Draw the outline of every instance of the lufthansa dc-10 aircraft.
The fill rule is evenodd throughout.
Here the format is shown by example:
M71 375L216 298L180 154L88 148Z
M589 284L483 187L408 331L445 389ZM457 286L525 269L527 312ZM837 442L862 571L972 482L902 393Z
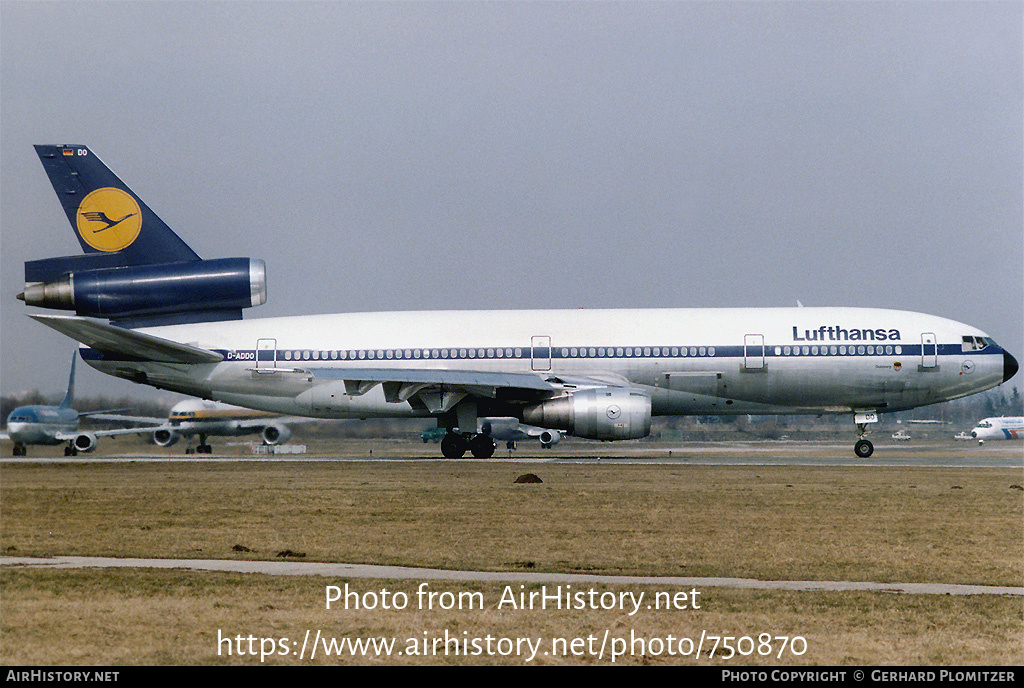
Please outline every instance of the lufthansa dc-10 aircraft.
M48 145L35 148L85 254L26 262L24 300L28 305L76 311L74 316L35 314L32 318L81 342L83 359L102 372L142 384L265 411L322 418L431 417L447 431L441 450L446 457L491 457L496 445L478 426L479 417L514 417L525 423L591 439L624 440L648 436L653 415L850 413L859 430L855 453L865 458L874 452L865 432L878 413L904 410L974 394L1008 381L1018 371L1018 362L983 331L963 323L921 313L865 308L783 308L382 312L241 320L243 309L266 301L264 261L242 258L202 260L84 145Z

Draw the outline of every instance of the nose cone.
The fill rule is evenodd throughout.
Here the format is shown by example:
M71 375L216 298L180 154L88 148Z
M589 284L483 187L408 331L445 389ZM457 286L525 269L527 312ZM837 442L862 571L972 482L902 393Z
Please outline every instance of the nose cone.
M1004 364L1004 370L1003 383L1009 380L1019 371L1019 365L1016 359L1010 354L1004 350L1003 352Z

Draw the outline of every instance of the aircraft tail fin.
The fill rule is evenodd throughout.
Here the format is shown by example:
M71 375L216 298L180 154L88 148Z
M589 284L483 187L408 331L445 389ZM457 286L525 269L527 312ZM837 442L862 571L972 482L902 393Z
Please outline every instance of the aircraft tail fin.
M242 309L263 304L266 299L266 278L264 261L247 258L226 258L203 260L87 147L83 145L35 145L36 152L85 254L26 261L25 265L25 290L17 296L29 306L61 310L73 310L81 316L106 318L125 327L241 319Z
M77 357L77 351L75 351L72 356L71 366L68 386L66 394L59 406L61 408L71 408L73 403L75 379L75 372Z
M35 149L85 254L117 252L123 266L200 260L199 256L85 145L36 145Z

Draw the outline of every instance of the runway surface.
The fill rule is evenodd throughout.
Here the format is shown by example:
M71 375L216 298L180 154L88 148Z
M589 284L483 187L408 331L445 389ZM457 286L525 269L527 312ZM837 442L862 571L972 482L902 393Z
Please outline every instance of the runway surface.
M1024 596L1024 587L1011 587L918 583L882 583L839 581L770 581L750 579L709 577L650 577L577 574L459 571L407 567L286 561L259 561L108 558L64 556L48 558L10 557L2 556L0 566L61 569L80 568L145 568L268 574L404 580L432 580L552 583L583 583L643 585L659 585L807 591L866 591L913 594L965 595L1001 595Z
M289 445L276 448L279 453L267 453L268 448L253 443L235 442L215 447L215 454L184 454L182 449L155 451L150 447L133 451L113 451L68 457L58 456L59 448L34 448L36 456L11 458L8 449L0 460L0 465L109 463L324 462L520 463L524 464L567 463L650 465L769 466L1004 468L1024 468L1024 442L990 442L981 447L973 442L925 441L912 443L878 442L870 459L854 455L852 444L827 441L790 441L644 442L606 443L579 441L544 450L527 443L509 454L500 445L492 459L445 459L434 445L385 440L343 441L319 442L311 446Z

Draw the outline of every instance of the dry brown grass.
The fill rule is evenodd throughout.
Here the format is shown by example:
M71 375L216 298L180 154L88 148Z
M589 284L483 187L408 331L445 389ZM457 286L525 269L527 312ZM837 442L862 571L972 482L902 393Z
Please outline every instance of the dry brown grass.
M1023 522L1019 470L995 469L644 466L397 463L259 463L5 465L0 500L3 525L0 546L23 556L65 554L154 557L265 558L286 549L305 553L308 560L494 570L583 571L622 574L724 576L776 579L815 579L1021 585ZM540 474L543 485L515 485L514 478L527 470ZM240 555L231 550L236 543L254 551Z
M948 583L1021 586L1024 513L1019 469L650 466L481 463L255 463L5 464L0 483L0 549L7 554L270 559L283 549L302 552L309 561L357 562L461 569ZM704 591L704 610L641 613L634 617L598 611L344 612L323 610L324 579L146 571L3 571L2 660L13 664L186 664L254 661L217 655L217 631L294 638L309 627L334 636L407 636L444 630L510 636L573 637L610 629L612 634L675 635L710 633L803 635L809 654L787 660L796 664L1019 664L1023 659L1021 598L711 590ZM390 658L344 662L495 663L499 658ZM480 590L491 603L499 599L499 584L451 584L445 590ZM416 588L412 582L356 581L359 590ZM544 484L514 485L517 474L537 472ZM544 663L585 663L596 659L547 657ZM693 660L648 656L650 663ZM782 663L753 657L730 661ZM253 552L233 552L236 543Z
M496 583L433 583L434 588L452 591L479 591L486 602L484 610L361 611L324 608L324 586L343 582L323 578L141 570L3 570L0 577L4 589L1 660L9 665L132 665L261 664L260 656L230 654L217 637L287 638L300 643L307 630L334 638L395 637L401 650L412 639L443 637L444 630L457 637L541 638L544 645L534 664L611 664L610 656L552 656L552 638L601 638L607 629L612 638L629 639L631 632L643 640L689 637L696 642L703 631L710 635L757 636L762 633L804 637L807 650L802 655L741 656L708 658L706 649L699 660L661 651L621 655L616 664L825 665L1019 665L1024 658L1020 642L1021 600L995 596L958 597L844 592L824 593L711 589L702 590L701 609L669 612L643 610L634 617L615 611L508 611L495 608L503 587ZM264 664L525 664L523 656L446 656L442 653L433 656L379 655L298 657L267 654ZM404 591L414 600L415 581L351 581L353 589ZM625 588L598 585L600 591Z

